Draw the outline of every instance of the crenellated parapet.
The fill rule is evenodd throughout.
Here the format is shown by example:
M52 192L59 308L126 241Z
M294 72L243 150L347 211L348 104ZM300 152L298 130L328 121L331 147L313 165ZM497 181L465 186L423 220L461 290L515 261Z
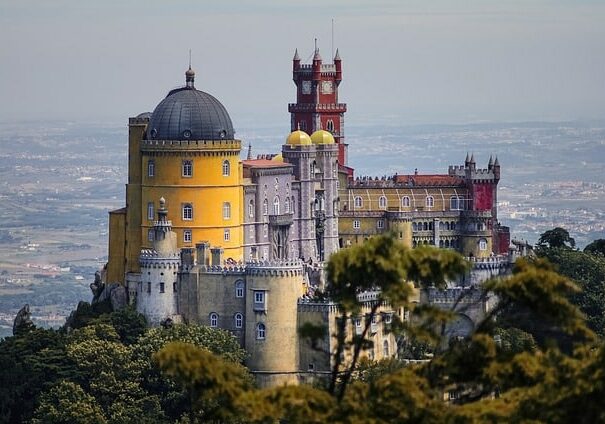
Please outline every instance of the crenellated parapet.
M511 264L511 261L509 257L504 255L495 255L497 256L483 257L470 257L464 258L471 263L472 269L481 270L500 270L508 268Z
M485 296L485 292L474 287L455 287L442 290L432 287L423 290L423 295L426 296L426 300L431 304L479 304Z
M247 262L245 267L246 275L270 277L291 276L303 276L304 272L304 263L300 260L296 259L294 260L281 260L259 261L255 261Z
M207 274L240 275L245 275L246 271L245 266L239 265L200 265L198 268L200 274L203 273Z

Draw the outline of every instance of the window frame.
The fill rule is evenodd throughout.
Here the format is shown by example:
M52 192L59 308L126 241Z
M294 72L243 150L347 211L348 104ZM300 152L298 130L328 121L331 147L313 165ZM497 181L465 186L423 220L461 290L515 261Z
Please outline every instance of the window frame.
M386 209L388 206L388 201L386 197L387 196L381 195L378 200L378 205L380 209Z
M226 220L230 220L231 218L231 206L230 202L223 202L222 211L223 219Z
M427 195L425 199L425 207L429 208L433 208L434 206L434 197L431 195Z
M155 177L155 160L151 159L147 161L147 176L148 178L152 178Z
M411 200L409 196L403 196L401 201L402 207L407 208L411 207Z
M193 161L191 160L183 160L182 163L181 172L181 176L185 178L191 178L193 175Z
M235 297L238 298L244 298L245 288L245 284L243 280L237 280L235 283Z
M223 236L225 242L229 242L230 240L230 229L226 228L228 229L224 229L224 233Z
M184 221L192 221L193 219L193 204L191 203L183 203L181 209L181 219ZM188 211L190 213L185 213Z
M222 174L225 178L226 177L230 176L230 168L231 168L229 160L225 159L222 164Z
M183 242L186 243L191 243L192 241L192 230L190 229L184 229L183 232Z
M243 327L243 314L238 312L239 313L234 314L234 328L237 329L242 329Z
M154 202L148 202L147 207L147 220L153 221L155 218L155 207Z
M209 315L209 327L214 328L218 328L218 323L219 317L218 313L214 312L211 312Z
M264 323L260 322L256 324L256 340L265 340L266 338L266 326Z
M363 198L360 196L355 196L354 199L354 208L356 209L363 208Z

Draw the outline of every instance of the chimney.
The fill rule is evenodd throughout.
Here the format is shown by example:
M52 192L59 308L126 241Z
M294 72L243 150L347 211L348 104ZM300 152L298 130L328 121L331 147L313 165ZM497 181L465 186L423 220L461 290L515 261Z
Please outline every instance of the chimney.
M192 248L182 248L180 253L181 265L183 267L189 267L194 265L194 252L193 254L194 249Z
M212 260L211 265L214 266L220 266L223 262L223 257L224 249L222 248L212 248L211 251Z
M208 266L209 264L209 251L210 246L209 242L205 241L196 244L197 264L200 266L205 265L203 266Z

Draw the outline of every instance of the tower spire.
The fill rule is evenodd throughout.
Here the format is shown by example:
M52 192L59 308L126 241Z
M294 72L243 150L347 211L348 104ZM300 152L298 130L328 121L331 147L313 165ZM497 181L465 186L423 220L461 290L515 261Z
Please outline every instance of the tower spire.
M252 151L251 144L249 141L247 156L247 160L252 160Z

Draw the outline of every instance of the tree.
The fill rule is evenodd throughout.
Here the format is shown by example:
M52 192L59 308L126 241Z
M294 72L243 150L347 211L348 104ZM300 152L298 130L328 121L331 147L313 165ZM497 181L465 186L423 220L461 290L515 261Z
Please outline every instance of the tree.
M570 235L568 231L560 227L556 227L541 234L537 244L538 247L543 248L547 247L550 248L575 248L575 241Z
M88 394L78 385L69 381L61 381L57 385L52 387L49 391L42 393L39 404L34 413L32 424L105 424L107 421L97 403L94 397Z
M584 252L587 253L594 254L598 254L604 256L605 256L605 239L597 239L592 242L585 247Z

